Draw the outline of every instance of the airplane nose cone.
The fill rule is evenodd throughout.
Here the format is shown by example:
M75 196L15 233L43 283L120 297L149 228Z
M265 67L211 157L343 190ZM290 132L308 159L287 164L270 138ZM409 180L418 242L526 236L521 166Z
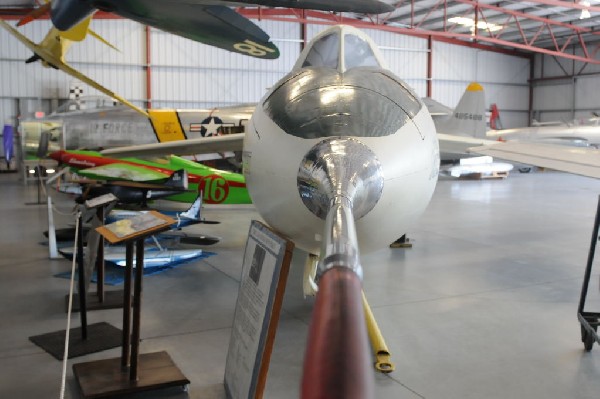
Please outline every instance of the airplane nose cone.
M347 138L328 138L313 146L304 157L300 165L297 178L297 185L300 196L304 204L310 211L321 219L325 218L334 198L344 197L351 201L354 218L358 220L372 210L382 196L384 181L381 163L370 148L355 138L345 137Z
M48 155L50 158L60 163L61 161L62 163L62 156L64 152L61 150L57 151L55 151Z

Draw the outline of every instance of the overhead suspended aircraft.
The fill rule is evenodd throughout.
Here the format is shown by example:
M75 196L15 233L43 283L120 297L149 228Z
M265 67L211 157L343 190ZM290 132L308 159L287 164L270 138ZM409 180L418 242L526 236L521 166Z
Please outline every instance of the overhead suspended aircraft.
M269 35L255 24L230 8L242 5L312 9L328 11L376 14L393 11L394 7L382 1L376 0L349 0L339 1L317 0L243 0L239 1L207 0L107 0L100 1L90 0L53 0L34 10L20 22L21 25L49 13L54 27L61 31L69 31L81 21L91 17L98 10L112 13L186 38L230 51L259 58L274 59L279 56L279 50L270 40Z
M106 157L95 151L66 151L62 150L50 154L50 157L62 164L68 165L78 174L87 178L98 180L116 180L136 182L154 182L163 180L169 176L175 171L183 169L188 173L188 190L166 197L170 200L193 203L199 192L203 192L203 202L207 204L247 204L251 203L243 176L239 174L216 169L176 156L170 156L161 162L130 158L118 159Z
M27 61L41 60L44 65L59 69L68 74L78 79L114 99L130 107L145 116L148 116L147 112L133 104L116 93L105 87L68 65L64 60L64 55L70 45L70 41L62 37L54 28L50 30L45 39L38 45L30 40L5 21L0 20L0 25L32 51L36 54Z

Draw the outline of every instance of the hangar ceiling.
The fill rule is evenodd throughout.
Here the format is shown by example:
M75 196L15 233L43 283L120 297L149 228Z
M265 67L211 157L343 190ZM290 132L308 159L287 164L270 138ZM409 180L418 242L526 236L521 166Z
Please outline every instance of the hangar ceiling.
M395 7L392 12L376 15L320 12L316 11L246 7L237 9L240 13L251 18L318 24L328 24L345 23L364 28L379 29L405 34L426 37L474 47L505 51L523 55L535 52L587 62L600 64L597 54L600 47L600 31L596 26L600 17L600 0L578 0L570 1L548 0L519 1L465 0L383 0ZM32 0L0 0L0 17L10 18L27 13L37 3Z

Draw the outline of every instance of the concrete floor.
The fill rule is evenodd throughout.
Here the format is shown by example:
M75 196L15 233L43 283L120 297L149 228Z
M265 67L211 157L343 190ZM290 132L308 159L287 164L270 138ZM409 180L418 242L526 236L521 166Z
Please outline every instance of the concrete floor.
M408 234L415 246L411 249L385 249L363 257L365 290L393 355L397 370L390 375L376 375L376 398L598 398L600 391L600 348L587 353L583 349L576 312L600 185L597 180L549 172L526 175L515 174L505 181L440 181L427 212ZM144 279L141 352L167 350L191 382L189 393L173 388L133 397L140 398L225 398L222 379L241 266L242 253L250 219L258 217L252 207L206 209L205 217L222 221L221 225L201 227L206 233L223 236L222 242L209 248L218 255ZM27 337L66 328L63 303L69 281L52 277L56 273L70 269L69 261L49 259L41 232L47 228L46 208L23 203L37 200L34 187L24 188L13 175L0 175L0 217L3 227L0 232L0 398L58 398L62 364L30 342ZM297 398L307 329L313 301L302 299L300 278L302 255L298 252L292 267L267 382L265 398ZM66 398L80 397L70 368L73 363L120 356L118 348L69 360ZM106 321L121 329L121 310L103 310L89 313L90 322ZM600 310L597 269L593 276L588 310ZM69 207L64 201L58 205L65 211ZM59 217L64 224L71 218Z

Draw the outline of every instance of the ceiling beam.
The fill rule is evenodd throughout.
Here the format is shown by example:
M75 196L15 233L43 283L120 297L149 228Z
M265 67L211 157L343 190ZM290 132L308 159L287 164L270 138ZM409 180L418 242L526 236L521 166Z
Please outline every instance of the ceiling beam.
M596 42L595 38L600 38L600 31L527 13L520 10L532 10L531 6L522 7L519 11L507 8L513 4L519 7L519 3L502 2L503 7L472 0L441 0L435 3L438 12L443 11L446 16L455 14L458 9L463 13L469 13L469 7L478 14L480 20L494 21L498 20L507 26L502 33L496 34L480 29L474 34L456 32L458 25L446 23L445 19L433 15L431 8L423 10L415 10L416 0L399 3L397 10L384 15L364 15L362 20L357 17L346 17L344 13L335 13L306 10L302 12L293 9L244 7L237 9L241 14L254 19L266 19L290 22L321 24L329 24L345 23L367 29L376 29L425 38L429 36L436 40L510 54L523 57L530 57L526 52L534 52L572 59L579 61L600 64L600 60L595 58L595 52L589 52L586 46L587 42ZM400 20L392 15L404 7L415 11L411 20L411 13L405 13L410 22L415 25L411 28L394 26L386 24L387 20ZM593 11L600 11L600 7L586 7L578 4L555 0L539 0L530 2L555 6L567 9L580 9L587 8ZM0 18L17 20L32 10L31 8L15 8L11 9L0 9ZM579 44L588 57L575 56L566 52L566 47ZM97 12L94 19L120 19L120 17L110 13ZM436 23L443 25L438 30L434 27ZM543 47L542 42L546 47L550 42L551 48ZM46 15L40 19L47 19ZM522 37L526 38L523 43Z
M600 6L586 6L576 2L571 2L555 0L527 0L530 2L559 7L568 8L572 9L583 10L587 9L587 10L596 12L600 12Z
M512 42L494 37L479 34L475 35L448 31L434 31L423 29L411 29L382 24L376 20L359 20L355 18L345 17L340 14L336 14L314 11L307 12L304 17L300 17L293 10L271 9L262 10L260 14L253 8L244 8L237 10L242 14L250 18L280 21L327 25L339 24L343 23L366 29L375 29L424 38L431 36L436 40L447 39L452 39L456 40L455 44L460 44L471 47L476 47L472 44L479 42L508 47L514 49L515 55L522 53L516 50L541 53L600 65L600 59L596 59L594 54L583 57L565 52L565 46L556 45L554 50L521 43ZM493 46L489 46L490 51L495 51ZM582 35L577 35L580 41ZM582 30L578 29L574 34ZM582 42L584 48L586 43Z

